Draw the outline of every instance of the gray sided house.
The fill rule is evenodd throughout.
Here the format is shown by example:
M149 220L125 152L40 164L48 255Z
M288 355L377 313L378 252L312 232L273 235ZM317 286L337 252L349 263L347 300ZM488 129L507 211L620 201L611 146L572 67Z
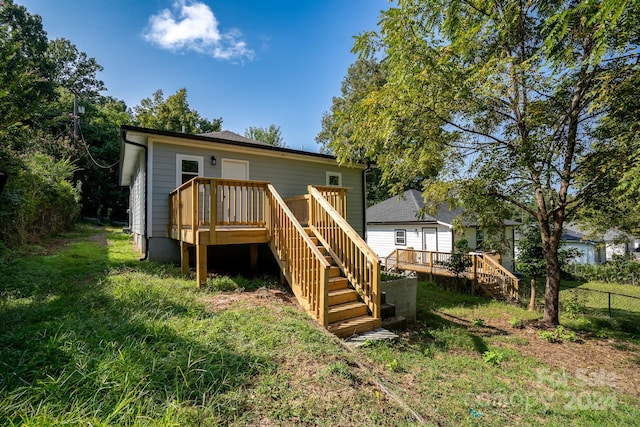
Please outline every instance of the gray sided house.
M271 146L227 131L198 135L193 135L128 126L121 126L120 185L130 188L130 207L129 224L137 247L149 260L180 261L180 241L171 238L169 228L170 215L169 194L193 177L220 178L271 183L283 199L307 194L308 185L344 187L349 189L347 197L347 221L356 232L364 236L364 206L363 175L365 167L361 165L351 167L339 166L333 156Z
M366 212L367 230L367 243L376 253L380 257L384 259L396 249L412 249L432 252L451 253L456 240L465 238L472 250L481 250L485 234L475 223L462 221L465 230L461 233L454 232L454 220L462 214L461 209L449 210L446 204L442 205L436 214L420 216L419 212L425 207L421 192L413 189L405 192L402 196L390 198L368 208ZM514 271L514 231L519 222L505 220L505 237L508 248L500 253L502 263L509 271Z

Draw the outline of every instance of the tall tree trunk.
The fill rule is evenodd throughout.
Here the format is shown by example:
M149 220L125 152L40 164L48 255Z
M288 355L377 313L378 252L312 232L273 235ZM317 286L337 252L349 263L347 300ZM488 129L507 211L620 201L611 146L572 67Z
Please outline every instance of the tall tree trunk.
M535 309L536 292L537 282L535 274L533 274L530 281L531 285L531 293L529 305L528 310L530 311L534 311Z
M561 276L561 271L558 259L558 253L557 249L558 245L551 244L547 246L543 245L544 256L546 263L546 277L545 300L545 307L542 322L549 326L554 327L559 325L559 295Z

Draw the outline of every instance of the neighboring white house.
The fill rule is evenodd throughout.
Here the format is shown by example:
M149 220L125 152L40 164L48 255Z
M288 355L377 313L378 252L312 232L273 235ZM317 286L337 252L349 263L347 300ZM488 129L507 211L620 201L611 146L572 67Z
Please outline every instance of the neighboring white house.
M600 264L605 262L605 252L603 242L593 239L587 238L587 235L574 225L570 223L570 225L565 226L561 238L562 249L569 249L574 248L578 250L580 254L575 258L570 261L570 263L583 264Z
M420 212L424 207L423 195L417 190L408 190L402 196L390 198L368 208L366 212L366 221L367 225L366 238L368 245L383 259L396 249L412 248L418 250L451 253L456 239L466 238L470 248L480 250L485 236L484 232L471 222L464 223L464 234L458 234L454 232L454 220L462 214L461 209L449 210L446 204L442 205L436 214L420 216ZM505 239L509 249L501 253L502 263L509 270L514 271L514 228L520 223L513 221L505 220Z
M633 256L638 253L637 251L639 247L640 243L634 236L617 229L609 229L604 235L604 239L606 246L606 260L611 261L615 255L628 256Z

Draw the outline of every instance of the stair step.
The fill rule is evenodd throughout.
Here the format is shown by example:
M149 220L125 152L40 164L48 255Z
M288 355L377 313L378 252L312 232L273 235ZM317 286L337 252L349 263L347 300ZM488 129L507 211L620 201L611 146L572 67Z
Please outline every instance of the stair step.
M335 266L331 266L329 270L329 278L341 276L340 275L341 271L339 267Z
M329 291L331 291L341 289L346 289L349 287L349 283L347 279L339 276L329 277Z
M358 317L368 314L368 307L363 302L356 301L350 302L329 307L328 322L331 323Z
M356 291L352 289L347 288L345 289L330 290L329 293L328 303L329 307L336 305L358 300L358 295Z
M349 337L355 334L369 331L380 327L381 323L381 319L376 319L368 315L367 315L332 323L327 326L328 331L336 335L341 338Z
M381 318L384 319L388 318L395 317L396 313L396 308L394 304L383 303L382 305L381 303Z
M310 227L305 227L303 228L305 232L308 236L313 236L314 234Z
M389 330L394 331L401 331L407 329L407 320L404 316L391 317L393 318L384 319L382 322L382 327Z

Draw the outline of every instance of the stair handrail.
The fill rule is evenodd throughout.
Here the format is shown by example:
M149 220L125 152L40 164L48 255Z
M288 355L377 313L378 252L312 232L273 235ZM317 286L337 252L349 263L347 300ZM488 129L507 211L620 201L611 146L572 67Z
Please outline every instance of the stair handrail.
M323 197L322 193L313 186L309 186L308 191L310 195L309 220L309 225L316 234L321 243L326 247L349 281L354 287L370 310L374 318L380 318L380 280L381 273L380 268L381 262L379 258L360 236L329 202Z
M478 275L488 275L499 280L500 287L502 292L505 297L509 297L518 301L519 299L519 279L490 255L488 254L484 254L480 257L483 261L483 265ZM480 258L477 254L476 256Z
M269 245L284 275L301 305L318 320L323 327L328 327L328 285L330 264L301 226L291 211L272 184L267 184L267 197L269 202L266 225L271 237Z

